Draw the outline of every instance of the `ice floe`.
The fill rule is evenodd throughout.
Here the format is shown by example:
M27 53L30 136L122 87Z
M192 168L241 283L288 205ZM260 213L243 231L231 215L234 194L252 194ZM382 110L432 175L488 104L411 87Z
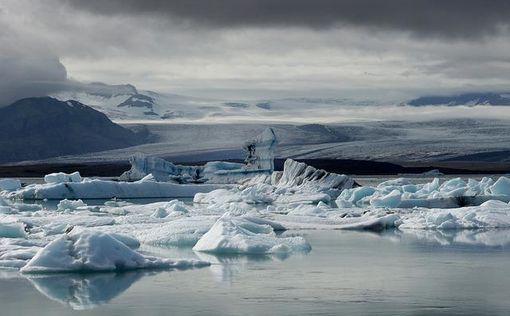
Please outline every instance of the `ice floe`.
M244 216L234 216L228 212L221 216L211 228L196 244L192 249L197 251L217 253L259 254L282 253L287 253L295 251L309 251L311 248L308 242L301 236L292 237L280 237L276 235L275 228L283 229L282 226L260 218L256 219Z
M20 270L23 273L39 273L72 272L117 271L140 269L146 268L151 269L168 269L175 268L180 269L204 266L208 265L209 263L197 260L174 260L143 255L131 249L113 236L105 233L88 231L85 231L74 234L65 234L54 240L38 251L36 255Z
M55 184L59 183L76 182L81 182L82 178L79 172L74 172L70 174L68 174L61 172L57 172L59 173L54 173L48 174L44 176L44 181L47 183Z
M213 190L226 187L225 185L215 184L180 184L169 182L157 182L153 178L147 177L141 180L133 182L121 182L108 180L92 179L84 179L80 182L65 182L38 184L32 184L15 191L9 192L4 191L4 197L28 200L55 199L53 200L70 199L96 199L127 198L156 198L179 197L192 197L199 192L209 192Z
M444 181L442 184L437 177L429 183L419 184L413 184L410 180L403 178L385 181L374 187L361 187L344 190L336 200L336 204L340 207L362 207L371 206L376 207L399 208L425 207L428 208L453 208L470 205L479 205L491 199L500 200L506 202L510 202L510 179L502 177L495 181L490 178L485 177L478 181L470 178L467 182L460 178L456 178Z
M0 179L0 191L4 191L2 190L9 191L14 191L20 188L21 188L21 184L20 180L16 179Z

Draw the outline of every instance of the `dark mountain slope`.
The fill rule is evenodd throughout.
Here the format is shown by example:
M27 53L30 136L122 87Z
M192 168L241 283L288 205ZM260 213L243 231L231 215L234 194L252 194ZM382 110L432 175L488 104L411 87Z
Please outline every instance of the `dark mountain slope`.
M144 137L114 123L103 114L91 108L76 101L68 101L64 102L48 97L28 98L17 101L6 107L0 108L0 163L40 159L64 155L85 153L132 146L144 142Z

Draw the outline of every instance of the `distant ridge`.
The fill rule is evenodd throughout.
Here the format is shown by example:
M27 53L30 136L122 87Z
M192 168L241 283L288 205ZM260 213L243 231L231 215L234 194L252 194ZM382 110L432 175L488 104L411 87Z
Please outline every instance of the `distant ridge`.
M39 97L22 99L0 109L0 163L42 159L64 155L79 154L127 147L139 144L144 141L144 137L114 123L105 115L77 101L62 101L49 97Z
M449 96L424 96L407 102L408 105L415 106L443 105L450 106L468 105L466 106L485 105L506 106L510 105L510 93L467 93L463 94Z

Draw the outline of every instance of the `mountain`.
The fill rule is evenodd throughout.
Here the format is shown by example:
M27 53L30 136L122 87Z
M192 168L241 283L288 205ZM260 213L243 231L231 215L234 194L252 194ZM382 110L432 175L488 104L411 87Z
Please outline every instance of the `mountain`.
M76 101L68 101L64 102L50 97L38 97L19 100L8 106L0 108L0 163L28 160L33 160L66 155L86 153L127 147L139 144L145 141L146 136L137 133L113 123L106 115Z
M444 105L449 106L467 105L469 106L482 105L494 105L505 106L510 105L510 93L467 93L451 96L428 96L420 97L416 99L410 101L406 104L413 106Z
M184 96L165 93L164 94L151 91L138 90L135 86L129 84L121 85L110 85L94 82L96 83L81 83L67 88L66 90L53 94L52 97L62 101L71 100L75 100L87 105L107 115L110 119L117 120L149 120L172 119L184 118L189 119L200 119L206 117L210 114L221 110L223 106L222 101Z
M118 121L127 120L172 120L177 121L212 120L217 121L221 120L236 121L240 118L251 119L288 119L294 116L299 118L310 116L310 110L328 117L331 115L331 111L343 107L349 107L372 106L392 104L387 102L364 99L359 100L346 98L306 98L300 97L292 98L245 100L223 100L195 97L141 90L130 84L120 85L109 85L101 83L77 83L64 90L51 96L62 101L75 100L87 105L107 115L110 119Z

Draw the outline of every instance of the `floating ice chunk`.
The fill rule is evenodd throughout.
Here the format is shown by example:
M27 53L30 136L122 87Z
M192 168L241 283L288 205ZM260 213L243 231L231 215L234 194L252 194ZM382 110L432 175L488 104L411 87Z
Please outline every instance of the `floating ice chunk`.
M442 184L439 189L443 196L447 196L456 197L464 195L467 189L467 184L460 178L455 178L447 181Z
M348 202L353 205L357 205L359 201L366 197L371 196L376 192L375 188L363 186L364 187L360 187L349 189L344 190L339 196L336 202L339 208L341 204L345 204L345 202Z
M23 224L21 223L16 222L10 223L1 223L0 221L0 238L24 238L25 236L25 228Z
M151 215L151 217L158 218L162 218L179 216L184 215L188 213L188 209L185 204L181 201L175 200L173 200L163 205L155 210L154 211Z
M2 190L9 191L14 191L20 188L21 188L21 184L20 180L16 179L0 179L0 191L4 191Z
M151 217L160 218L164 218L168 216L168 211L165 209L161 207L159 208L157 208L151 215Z
M87 204L82 201L81 199L75 200L70 200L64 199L59 202L57 206L57 210L60 211L73 211L81 208L82 209L87 207Z
M16 268L18 269L24 266L37 252L45 243L44 241L28 240L24 238L2 238L0 241L0 267L7 268Z
M172 246L183 247L187 246L192 247L213 225L219 216L204 216L196 215L192 217L183 217L164 223L138 226L132 233L141 242L145 244L161 246Z
M68 174L61 172L57 172L59 173L53 173L46 175L45 174L44 181L47 183L51 183L55 184L57 183L76 182L81 182L82 178L79 172L75 172L70 174Z
M368 211L358 208L346 209L341 210L335 209L325 213L325 216L307 215L301 215L297 216L289 214L287 215L276 214L269 217L280 223L287 229L312 229L335 230L364 230L381 231L385 229L397 228L401 223L400 215L395 214L388 214L384 211Z
M459 229L503 228L510 228L510 206L506 203L495 200L490 200L478 206L466 207L445 210L439 209L417 209L401 215L403 224L399 227L402 229L436 229L440 230Z
M401 194L398 190L394 190L392 191L386 195L381 197L374 197L370 200L370 204L375 207L381 207L394 208L398 207L401 201Z
M121 181L136 181L142 179L148 175L151 174L156 181L169 181L174 180L181 183L191 182L200 178L203 177L203 167L199 166L186 166L176 165L163 159L155 157L148 157L141 153L137 153L128 159L131 164L131 169L123 173L119 178Z
M510 179L506 177L500 177L490 188L490 190L491 194L496 195L503 195L510 196Z
M236 217L226 212L197 243L192 250L207 252L222 253L257 254L282 253L289 253L295 251L309 251L311 248L307 241L302 237L277 237L272 226L268 221L263 222L255 221L251 218L242 216Z
M117 271L147 268L157 269L186 268L206 266L208 262L193 260L175 260L146 256L132 250L123 243L112 236L101 232L84 231L74 234L66 234L54 240L38 252L20 271L24 273L80 272L93 271Z
M288 212L288 215L301 216L316 216L325 217L327 214L327 212L331 211L331 208L324 203L323 202L319 202L317 206L306 204L301 204L294 208Z
M409 179L405 178L396 178L398 179L393 179L384 181L377 185L379 186L376 187L382 188L380 187L395 186L401 186L413 184L412 183Z
M226 185L200 184L180 184L165 182L148 181L122 182L94 179L87 179L81 182L34 184L12 192L8 192L7 196L13 198L18 198L30 200L45 199L100 199L123 198L156 198L179 197L191 197L200 192L209 192L221 188L230 187Z
M421 175L424 176L442 176L445 174L440 171L441 170L435 169L433 169L422 173Z

